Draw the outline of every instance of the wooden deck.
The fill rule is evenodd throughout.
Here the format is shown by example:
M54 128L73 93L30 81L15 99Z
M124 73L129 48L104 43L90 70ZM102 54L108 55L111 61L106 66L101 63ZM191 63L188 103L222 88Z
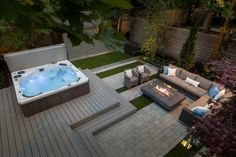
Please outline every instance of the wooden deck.
M108 112L113 109L118 108L122 98L113 91L111 93L111 88L107 86L91 72L87 70L85 73L90 79L90 93L84 96L75 99L30 117L24 117L22 111L17 103L13 87L5 88L0 90L0 157L41 157L72 157L79 156L84 157L97 156L90 152L89 148L83 140L80 134L72 129L71 125L80 124L85 124L88 120L88 122L99 116L99 114L105 114L104 109Z

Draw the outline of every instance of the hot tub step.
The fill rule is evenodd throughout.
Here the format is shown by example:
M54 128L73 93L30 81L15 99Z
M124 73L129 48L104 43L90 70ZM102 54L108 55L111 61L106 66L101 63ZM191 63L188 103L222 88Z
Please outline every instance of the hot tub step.
M112 105L96 113L89 116L70 125L72 129L78 128L79 126L83 125L88 122L108 112L115 109L116 107L117 109L120 105L120 103L118 102L116 103L115 103Z

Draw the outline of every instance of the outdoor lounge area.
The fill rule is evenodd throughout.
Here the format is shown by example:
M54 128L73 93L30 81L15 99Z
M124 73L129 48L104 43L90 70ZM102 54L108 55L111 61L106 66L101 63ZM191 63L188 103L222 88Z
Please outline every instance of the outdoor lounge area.
M0 4L0 157L234 157L236 153L236 52L236 0L210 0L200 1L178 0L74 0L70 1L64 0L55 1L47 0L2 0Z

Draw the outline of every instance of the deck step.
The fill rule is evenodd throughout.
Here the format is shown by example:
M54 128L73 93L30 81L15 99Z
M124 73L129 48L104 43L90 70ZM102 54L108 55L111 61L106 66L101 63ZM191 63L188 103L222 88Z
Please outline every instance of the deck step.
M104 109L94 114L92 114L92 115L78 121L79 122L74 122L74 123L70 125L72 129L74 129L80 127L80 126L86 124L84 123L88 123L94 119L112 110L114 110L114 109L119 107L120 105L120 103L118 102L116 103L115 103L112 105L111 105Z
M104 114L94 119L89 122L74 129L82 139L86 147L89 151L93 157L104 157L106 156L104 152L100 146L97 142L95 135L99 133L117 123L131 115L136 112L136 108L135 108L132 106L125 104L120 104L124 107L119 107Z

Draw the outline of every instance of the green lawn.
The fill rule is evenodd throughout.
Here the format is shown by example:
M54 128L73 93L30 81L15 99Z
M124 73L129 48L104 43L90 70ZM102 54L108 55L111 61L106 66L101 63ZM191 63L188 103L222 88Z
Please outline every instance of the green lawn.
M132 104L139 110L152 103L154 101L149 98L143 95L141 96L140 96L130 101L131 105Z
M121 93L129 89L126 87L122 87L118 89L115 90L119 93Z
M135 62L133 63L119 67L113 69L103 72L97 74L98 77L103 78L116 74L124 71L124 70L133 68L139 65L143 65L142 64L141 62Z
M112 53L108 53L96 56L86 58L77 60L72 62L75 66L80 68L83 69L92 69L101 66L109 64L123 60L130 58L130 57L132 57L127 54L119 52L110 52Z

